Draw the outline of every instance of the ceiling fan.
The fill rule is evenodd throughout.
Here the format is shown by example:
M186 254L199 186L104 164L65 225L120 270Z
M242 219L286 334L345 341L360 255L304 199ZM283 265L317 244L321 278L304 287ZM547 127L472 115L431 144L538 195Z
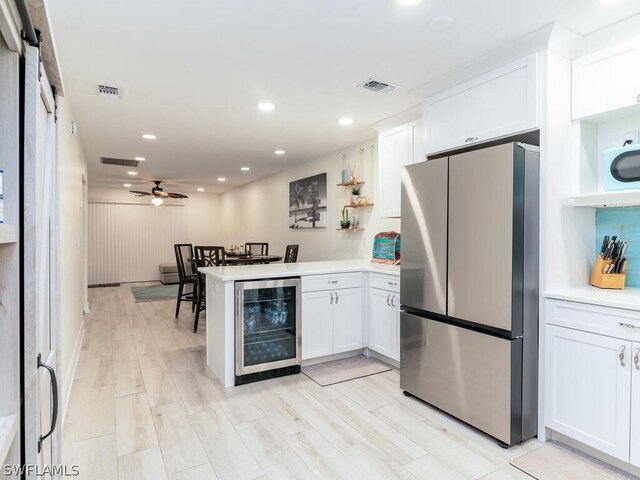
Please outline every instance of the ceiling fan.
M154 181L155 185L151 190L151 192L139 191L129 191L134 194L138 197L145 196L153 196L152 203L157 206L163 205L163 198L188 198L188 196L180 193L165 192L160 186L163 181Z

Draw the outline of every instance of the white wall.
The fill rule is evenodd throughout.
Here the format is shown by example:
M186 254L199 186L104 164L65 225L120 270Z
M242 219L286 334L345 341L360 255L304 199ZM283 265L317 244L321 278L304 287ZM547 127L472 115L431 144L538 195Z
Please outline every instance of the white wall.
M187 225L187 242L197 245L220 245L222 240L222 225L219 213L221 200L219 194L194 193L188 193L189 199L165 199L165 205L184 205ZM135 197L125 188L120 189L108 188L93 188L89 186L89 202L150 204L151 197ZM143 190L140 186L136 184L136 189ZM149 183L149 190L154 186Z
M358 214L359 222L366 230L361 233L347 233L338 231L341 208L347 201L351 189L336 186L341 180L341 170L351 164L357 164L357 175L366 181L361 193L375 203L378 182L377 151L377 137L366 142L315 160L222 194L221 205L221 216L224 244L265 241L270 243L270 253L283 253L287 244L300 244L299 261L370 258L373 237L380 231L400 231L400 219L380 218L377 206L353 210ZM321 229L290 229L288 223L289 197L289 182L327 172L328 226ZM370 148L371 144L376 147L372 154ZM347 157L346 161L341 160L344 153ZM364 151L362 157L359 152L362 147Z
M66 98L58 98L58 132L60 188L60 263L63 269L61 280L61 327L60 376L63 380L63 391L68 388L67 382L73 381L68 374L77 340L81 332L86 288L85 279L83 232L84 227L83 216L83 175L86 176L86 161L79 135L71 135L72 110Z

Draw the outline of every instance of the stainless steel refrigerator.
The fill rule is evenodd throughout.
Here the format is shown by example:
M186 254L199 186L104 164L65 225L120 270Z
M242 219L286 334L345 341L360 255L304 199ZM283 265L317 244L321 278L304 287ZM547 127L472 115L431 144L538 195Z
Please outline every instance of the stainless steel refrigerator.
M403 168L402 182L401 351L401 389L495 437L502 446L513 445L537 434L537 415L539 156L539 148L517 143L510 143L431 160Z

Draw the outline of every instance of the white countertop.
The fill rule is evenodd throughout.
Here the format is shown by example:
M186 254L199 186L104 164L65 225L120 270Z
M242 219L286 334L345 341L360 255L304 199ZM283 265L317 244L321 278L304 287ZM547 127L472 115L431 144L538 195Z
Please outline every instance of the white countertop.
M604 306L631 310L640 311L640 289L636 288L626 288L622 290L602 289L588 285L586 286L553 290L544 292L543 297Z
M367 260L338 260L336 261L302 262L298 263L279 263L201 268L198 270L210 277L223 281L247 280L269 278L296 277L300 276L324 274L355 272L376 272L400 276L400 267L388 265L373 265Z

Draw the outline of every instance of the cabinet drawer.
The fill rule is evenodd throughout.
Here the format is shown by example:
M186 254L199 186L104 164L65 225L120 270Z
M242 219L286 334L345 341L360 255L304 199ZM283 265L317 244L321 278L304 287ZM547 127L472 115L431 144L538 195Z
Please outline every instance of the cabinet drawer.
M640 342L640 312L588 304L558 300L547 300L546 307L546 323L617 338Z
M348 288L354 288L361 287L362 279L362 274L358 272L356 273L334 274L324 275L302 276L302 292L320 291L341 289Z
M371 273L369 279L369 284L370 288L380 289L392 292L399 293L400 289L400 280L398 276L379 274L375 273Z

